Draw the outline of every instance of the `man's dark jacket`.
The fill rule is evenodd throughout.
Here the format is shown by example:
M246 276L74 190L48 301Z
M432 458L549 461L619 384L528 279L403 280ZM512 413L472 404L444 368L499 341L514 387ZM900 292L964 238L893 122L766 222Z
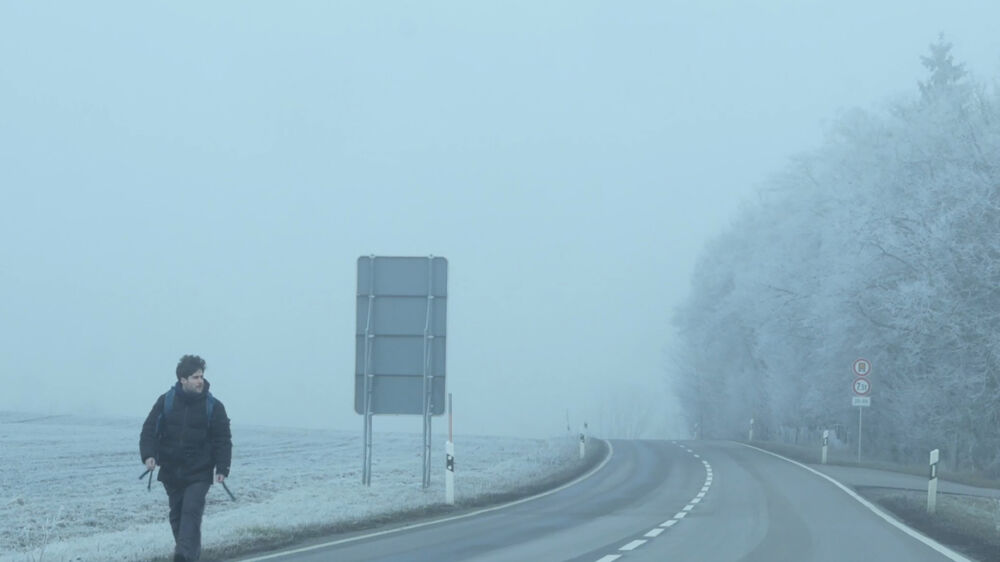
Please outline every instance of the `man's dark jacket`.
M152 456L160 467L158 480L173 485L182 485L200 481L212 482L214 472L229 477L232 449L230 422L222 402L215 398L210 425L207 415L206 398L210 385L205 381L203 392L197 394L185 393L179 381L174 388L175 394L172 409L165 417L160 428L161 435L157 436L157 422L164 409L165 394L158 398L144 423L140 437L140 453L142 461Z

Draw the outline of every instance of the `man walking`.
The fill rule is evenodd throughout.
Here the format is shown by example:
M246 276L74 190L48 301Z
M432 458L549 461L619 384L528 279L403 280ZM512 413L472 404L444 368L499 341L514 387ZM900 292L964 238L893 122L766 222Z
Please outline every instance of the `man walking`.
M201 553L201 525L206 496L213 479L213 471L217 482L222 483L229 474L232 450L230 422L223 404L209 393L210 383L204 379L205 361L197 355L184 355L176 367L177 384L158 398L144 423L140 437L140 457L150 471L160 465L158 480L163 483L169 499L169 519L175 540L174 562L197 561Z

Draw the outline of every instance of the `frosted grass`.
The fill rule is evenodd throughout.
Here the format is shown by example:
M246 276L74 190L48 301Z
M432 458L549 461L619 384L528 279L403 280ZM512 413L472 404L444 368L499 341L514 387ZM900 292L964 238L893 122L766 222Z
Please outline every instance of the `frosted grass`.
M157 481L149 492L138 476L144 469L137 454L141 419L64 416L46 417L0 411L0 562L49 561L129 561L161 558L172 553L173 541L167 520L166 493ZM361 431L349 432L234 426L234 460L229 485L240 501L233 503L218 484L209 491L203 527L204 548L225 548L269 537L295 534L311 528L345 526L403 511L442 504L444 493L444 437L435 434L431 488L422 490L422 438L420 434L374 434L372 488L361 486ZM576 442L568 437L545 440L456 436L456 500L460 504L485 495L509 493L533 481L544 479L577 462Z

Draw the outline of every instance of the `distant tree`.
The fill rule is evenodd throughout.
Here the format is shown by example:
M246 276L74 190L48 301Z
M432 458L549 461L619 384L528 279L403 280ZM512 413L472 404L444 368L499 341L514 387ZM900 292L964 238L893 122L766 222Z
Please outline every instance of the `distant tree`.
M952 43L945 41L944 34L940 34L937 42L929 46L930 56L921 56L922 63L928 69L930 76L926 82L918 82L921 93L925 100L933 99L941 93L956 87L968 75L963 64L956 64L951 53Z

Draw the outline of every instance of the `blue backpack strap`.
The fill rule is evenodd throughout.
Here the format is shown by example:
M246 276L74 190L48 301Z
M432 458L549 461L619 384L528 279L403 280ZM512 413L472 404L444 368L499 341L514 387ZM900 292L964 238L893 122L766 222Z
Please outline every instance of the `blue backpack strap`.
M209 391L206 396L206 406L207 422L207 426L210 427L211 425L215 402L214 397Z
M163 412L166 414L172 412L175 395L175 387L171 387L165 394L164 408Z
M159 417L157 420L156 435L160 436L163 425L163 421L166 415L172 412L175 395L175 387L171 387L164 395L164 405ZM208 428L210 427L214 410L215 400L212 394L208 391L206 398L206 411Z
M157 420L156 433L158 437L160 436L163 428L164 417L172 411L175 394L175 387L171 387L164 395L164 404L160 414Z

